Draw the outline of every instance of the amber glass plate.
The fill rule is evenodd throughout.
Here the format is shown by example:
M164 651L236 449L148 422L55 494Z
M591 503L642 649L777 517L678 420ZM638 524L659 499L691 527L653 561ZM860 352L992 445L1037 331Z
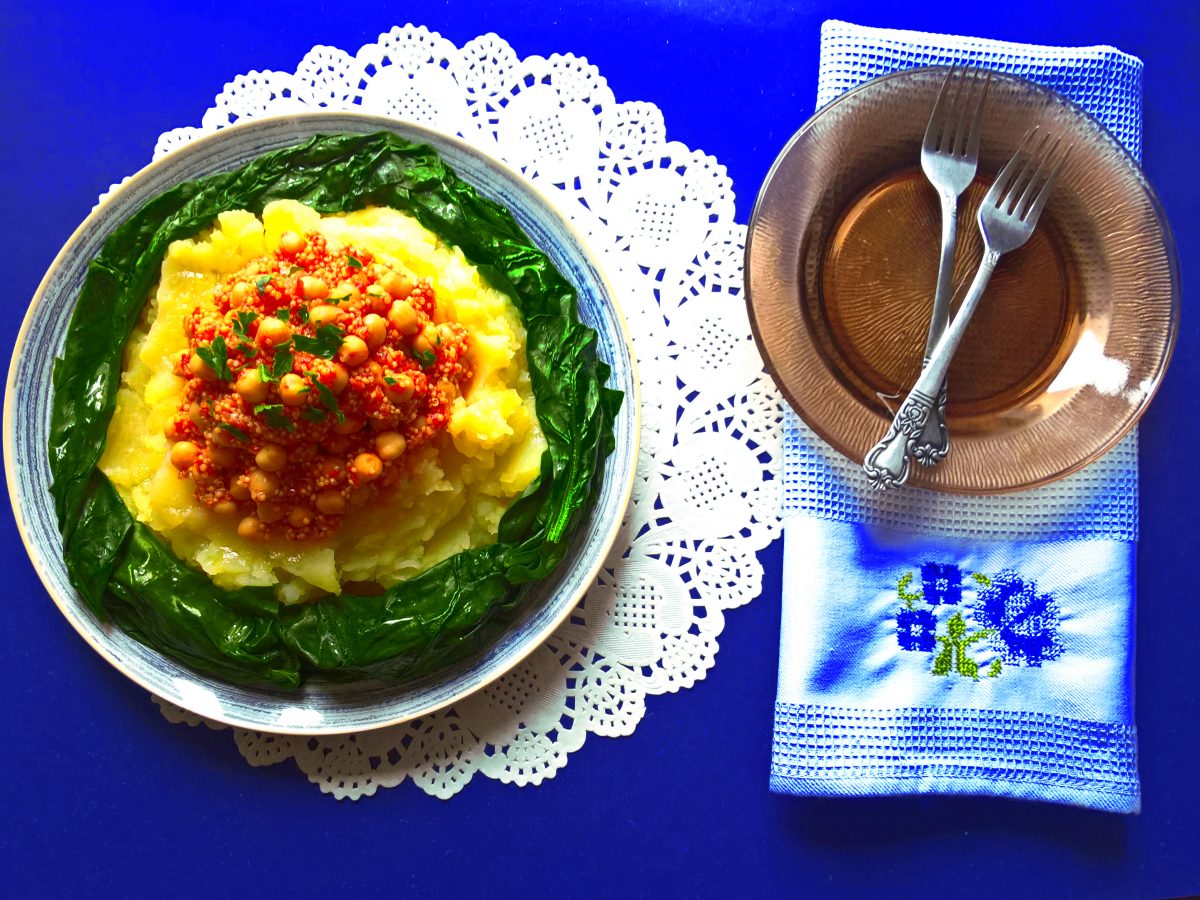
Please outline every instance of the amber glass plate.
M1173 346L1179 307L1178 265L1170 232L1158 200L1137 163L1101 125L1065 98L1022 79L996 74L985 103L979 176L960 200L955 303L963 296L983 252L975 213L988 185L1035 123L1073 146L1070 160L1030 242L1002 259L949 371L947 416L952 452L938 467L915 467L909 483L936 490L973 494L1021 490L1055 480L1095 460L1129 431L1147 406L1163 375ZM920 143L946 69L932 68L895 73L854 88L813 116L782 151L764 184L751 219L746 254L747 301L756 340L777 385L804 421L841 453L858 462L885 432L893 411L920 371L938 264L941 225L938 198L918 167Z

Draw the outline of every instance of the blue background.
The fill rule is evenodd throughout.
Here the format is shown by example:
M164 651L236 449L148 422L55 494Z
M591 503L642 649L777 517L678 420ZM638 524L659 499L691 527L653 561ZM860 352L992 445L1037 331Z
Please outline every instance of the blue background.
M716 668L694 690L649 700L647 716L632 738L589 740L553 781L523 791L479 777L450 803L432 799L407 784L358 803L336 802L310 785L291 763L254 770L239 756L230 735L168 725L143 692L113 671L72 632L38 583L7 513L0 519L3 641L0 657L0 895L45 896L74 887L165 894L435 893L508 895L567 891L616 896L697 895L1162 897L1200 892L1200 711L1195 511L1200 509L1200 482L1188 441L1200 437L1198 318L1186 312L1172 369L1142 428L1143 479L1136 698L1145 809L1139 818L989 799L797 800L767 792L779 611L779 545L762 554L767 571L762 598L728 615ZM717 156L733 177L742 222L775 154L813 109L819 25L825 18L1052 44L1110 43L1145 59L1145 166L1176 231L1185 283L1200 263L1200 190L1198 186L1200 9L1194 2L1009 3L698 3L616 0L605 3L272 3L89 4L74 8L8 0L0 3L1 229L10 257L0 328L6 356L42 272L103 189L147 163L159 133L195 123L225 82L252 69L292 70L317 42L353 50L409 18L461 44L495 30L522 56L566 51L585 56L606 76L618 100L647 100L662 108L670 137Z

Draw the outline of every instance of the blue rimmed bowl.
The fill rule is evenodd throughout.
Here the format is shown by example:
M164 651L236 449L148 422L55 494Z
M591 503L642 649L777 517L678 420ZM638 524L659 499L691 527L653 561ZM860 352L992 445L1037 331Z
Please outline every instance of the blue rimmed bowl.
M29 556L48 593L77 632L116 669L159 697L207 718L241 727L288 734L335 734L382 727L418 717L455 702L506 673L545 640L590 587L619 530L631 492L637 459L640 399L631 341L613 289L579 234L536 189L516 173L457 138L381 116L329 112L266 118L234 126L193 142L141 170L104 199L74 233L52 263L27 312L10 365L4 413L4 453L10 501ZM374 133L383 130L432 146L462 179L511 211L519 225L577 289L581 319L598 332L597 354L613 368L609 384L626 395L614 424L615 450L604 466L600 491L563 561L549 577L525 587L515 618L501 636L481 653L427 676L404 682L373 680L337 683L312 676L296 692L241 686L200 674L136 641L114 625L100 621L69 582L51 497L47 449L50 421L52 364L61 349L89 264L113 230L149 200L181 182L241 167L264 153L300 143L319 133Z

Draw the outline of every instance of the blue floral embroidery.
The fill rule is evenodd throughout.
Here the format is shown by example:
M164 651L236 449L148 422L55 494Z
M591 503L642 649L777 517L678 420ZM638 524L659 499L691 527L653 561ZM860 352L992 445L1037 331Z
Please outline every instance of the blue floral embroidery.
M897 638L901 648L908 651L931 652L936 646L937 619L931 610L923 609L913 610L905 608L897 613Z
M1044 662L1059 657L1064 649L1058 633L1059 615L1057 606L1050 594L1037 592L1036 582L1023 580L1016 572L1005 571L994 577L990 586L980 591L975 609L975 618L980 624L993 629L993 644L1006 662L1038 667Z
M934 606L943 604L958 605L962 598L962 573L958 565L927 562L921 566L922 592L927 602Z
M970 572L967 586L974 593L974 603L948 617L944 631L940 633L937 606L961 606L964 595L964 574L958 565L927 562L921 566L921 589L911 590L914 572L902 573L897 582L897 597L904 605L896 614L896 637L901 650L935 654L930 673L936 676L956 675L974 680L999 677L1007 664L1037 667L1060 656L1065 650L1058 632L1060 615L1052 594L1037 592L1036 584L1008 569L995 576ZM923 598L931 608L916 606Z

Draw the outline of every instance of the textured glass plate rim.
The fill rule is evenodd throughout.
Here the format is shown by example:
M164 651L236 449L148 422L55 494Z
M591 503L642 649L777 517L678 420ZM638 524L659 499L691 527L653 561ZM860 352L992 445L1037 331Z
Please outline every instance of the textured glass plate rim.
M1116 154L1133 172L1160 227L1162 248L1170 269L1171 293L1168 332L1151 382L1130 414L1108 437L1089 453L1080 454L1075 461L1043 477L1017 481L990 489L954 484L920 482L918 487L943 493L974 495L989 495L1019 492L1052 483L1082 469L1108 452L1134 428L1156 394L1171 360L1177 338L1181 306L1180 271L1177 250L1168 218L1158 196L1140 164L1106 127L1075 102L1051 89L1016 75L993 71L991 76L1013 82L1023 89L1042 96L1046 101L1060 104L1096 128L1098 140L1107 140ZM756 238L764 211L774 199L772 188L776 175L796 146L807 137L821 119L839 105L887 81L900 81L947 71L948 66L924 66L900 70L870 79L848 90L812 114L789 140L773 162L755 201L748 226L743 275L747 309L753 337L763 359L765 368L794 412L828 444L852 462L861 463L861 459L828 429L811 420L799 400L799 393L779 372L760 327L751 283L756 267ZM882 435L886 422L880 417Z
M276 125L313 123L310 136L335 131L338 122L368 123L416 142L451 145L458 152L475 158L499 177L528 195L571 241L594 272L614 318L629 359L629 380L624 401L632 411L629 445L624 458L630 461L620 475L618 513L608 522L586 576L573 593L547 597L547 604L558 604L558 610L500 659L485 662L488 648L479 651L474 677L453 693L423 707L340 725L284 724L224 713L224 705L216 709L190 707L186 696L170 691L171 701L198 715L227 725L280 734L321 736L379 729L416 719L453 705L507 674L540 647L569 615L595 579L622 526L632 494L641 429L641 390L631 333L610 277L577 228L561 213L541 189L503 163L456 136L399 118L347 111L316 111L256 117L195 139L143 167L105 195L65 242L44 274L24 317L10 358L3 413L5 472L10 504L23 545L46 592L75 631L113 668L153 695L165 696L164 686L126 666L105 641L112 623L85 621L81 598L63 597L48 577L45 556L32 540L14 473L15 395L17 365L27 338L55 275L90 228L102 221L116 202L165 167L256 130L267 130ZM166 665L192 677L196 675L187 665L152 650ZM536 584L552 582L563 576L562 566ZM263 696L263 707L274 707L277 698ZM238 686L240 690L254 695L253 687ZM78 300L77 295L71 301L71 314ZM118 222L107 229L109 235Z

